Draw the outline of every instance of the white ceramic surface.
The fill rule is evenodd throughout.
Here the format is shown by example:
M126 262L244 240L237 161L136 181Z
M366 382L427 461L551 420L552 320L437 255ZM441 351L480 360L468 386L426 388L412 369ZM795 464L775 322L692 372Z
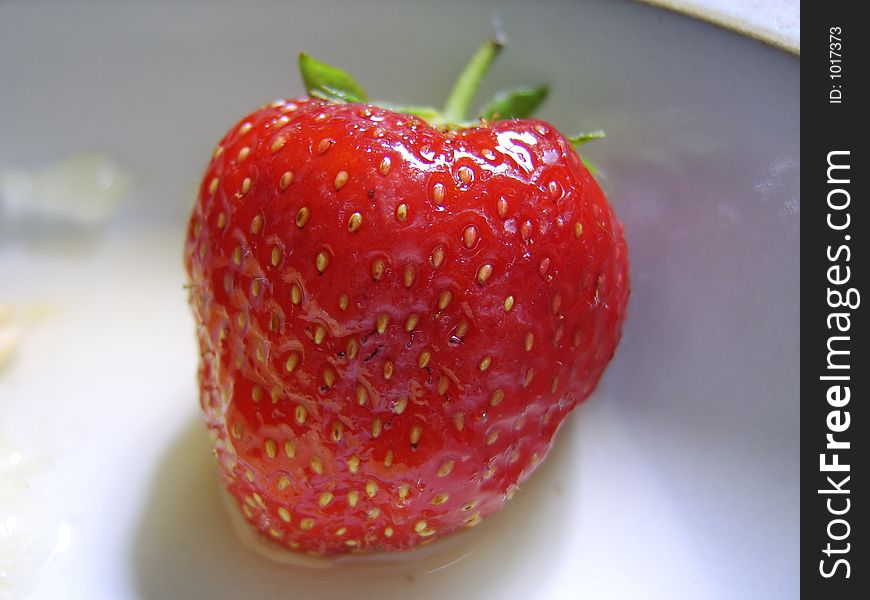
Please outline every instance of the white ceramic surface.
M744 34L752 36L795 53L800 54L800 0L641 0L650 4L665 7L715 23Z
M709 25L643 5L620 2L452 2L410 5L394 0L357 3L321 0L309 3L257 2L243 9L224 2L140 3L3 2L0 14L0 170L40 168L81 153L99 152L116 159L129 176L129 198L108 225L96 228L53 221L4 218L0 199L0 306L0 328L17 328L21 340L0 373L0 535L16 526L29 547L9 549L0 564L16 562L16 588L5 582L7 596L40 599L273 598L674 598L794 598L798 595L799 61L793 56ZM213 144L232 120L268 99L302 92L293 57L300 48L354 71L374 96L419 102L443 97L456 70L490 29L494 18L511 42L480 96L516 82L555 82L551 100L542 114L567 132L600 126L610 135L585 151L601 168L604 186L625 223L631 253L633 293L623 342L596 395L568 420L550 457L505 511L482 525L479 534L435 561L401 567L312 571L271 564L238 543L220 504L216 472L197 414L193 328L185 302L181 261L182 229L195 185Z

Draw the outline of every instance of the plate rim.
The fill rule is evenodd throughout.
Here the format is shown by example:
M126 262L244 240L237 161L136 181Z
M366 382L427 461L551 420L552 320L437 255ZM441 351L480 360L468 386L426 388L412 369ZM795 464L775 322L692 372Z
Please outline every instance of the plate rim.
M796 56L800 58L800 38L789 35L783 31L762 23L760 19L754 21L736 16L703 4L697 0L635 0L641 3L672 12L682 14L691 18L709 23L719 27L762 42ZM797 19L799 26L799 15Z

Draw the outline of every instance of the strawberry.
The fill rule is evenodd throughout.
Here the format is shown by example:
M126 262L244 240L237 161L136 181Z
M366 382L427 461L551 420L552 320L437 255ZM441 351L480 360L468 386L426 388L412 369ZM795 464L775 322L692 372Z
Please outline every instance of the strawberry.
M463 114L500 45L488 41L467 65L443 113L421 108L392 109L369 103L360 87L345 73L302 54L299 61L310 97L273 102L245 117L222 138L206 171L189 225L184 255L201 352L199 379L202 403L226 487L252 526L282 546L321 554L409 549L478 522L503 506L546 455L562 420L594 390L618 343L628 298L627 257L621 224L569 140L546 122L525 117L544 99L545 87L497 96L477 122L463 122Z

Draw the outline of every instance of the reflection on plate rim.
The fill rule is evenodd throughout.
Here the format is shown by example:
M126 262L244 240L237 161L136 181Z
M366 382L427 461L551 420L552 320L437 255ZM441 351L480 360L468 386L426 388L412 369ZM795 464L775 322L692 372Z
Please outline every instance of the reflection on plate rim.
M786 33L761 23L760 20L752 21L704 6L694 0L639 0L640 2L688 16L763 42L800 57L800 40Z

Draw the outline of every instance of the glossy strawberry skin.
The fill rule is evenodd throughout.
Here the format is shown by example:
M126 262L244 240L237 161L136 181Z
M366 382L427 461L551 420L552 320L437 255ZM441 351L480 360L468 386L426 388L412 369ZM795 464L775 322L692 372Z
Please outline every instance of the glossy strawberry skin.
M594 389L619 340L628 297L627 254L621 226L596 183L565 138L544 121L498 121L491 125L443 132L414 117L371 106L303 99L273 103L246 117L222 139L207 170L190 223L185 254L201 351L201 399L226 484L249 522L281 545L321 553L408 549L469 525L500 508L549 450L556 430L568 413Z

